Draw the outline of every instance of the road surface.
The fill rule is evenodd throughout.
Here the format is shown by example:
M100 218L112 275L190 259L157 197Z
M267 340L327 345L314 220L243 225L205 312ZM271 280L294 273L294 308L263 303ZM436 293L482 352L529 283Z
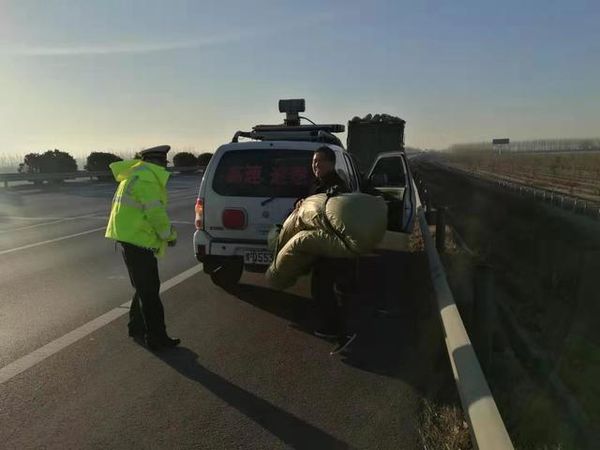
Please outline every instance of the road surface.
M192 175L171 178L169 212L181 238L160 263L168 333L182 339L182 345L174 350L154 354L127 337L126 315L131 289L124 264L113 243L102 237L115 185L109 183L71 182L56 188L23 186L0 191L0 441L6 449L50 448L419 448L418 415L427 383L426 363L416 344L419 339L415 304L426 301L423 290L412 286L408 276L393 278L395 268L403 268L400 254L388 254L388 296L397 312L387 318L372 315L377 270L373 258L362 265L365 279L356 300L352 320L360 335L347 355L330 357L331 343L313 336L314 306L309 298L307 278L289 292L276 292L266 288L261 274L245 274L239 287L228 292L212 284L193 257L192 244L194 204L199 180Z

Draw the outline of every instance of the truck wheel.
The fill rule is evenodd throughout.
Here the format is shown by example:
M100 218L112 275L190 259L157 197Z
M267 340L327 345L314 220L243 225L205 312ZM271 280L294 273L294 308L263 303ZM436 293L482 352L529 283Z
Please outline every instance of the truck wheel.
M235 261L237 262L225 262L215 265L214 269L210 273L211 279L217 286L226 287L234 285L238 283L243 273L243 263Z
M210 258L206 258L203 262L203 272L208 275L210 275L219 267L219 263L215 261Z

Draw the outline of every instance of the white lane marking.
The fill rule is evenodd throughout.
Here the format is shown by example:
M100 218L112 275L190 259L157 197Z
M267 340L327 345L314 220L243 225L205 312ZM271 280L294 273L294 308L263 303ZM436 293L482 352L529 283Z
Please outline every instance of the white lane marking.
M11 216L6 216L5 219L10 220L30 220L34 221L49 220L56 220L63 219L63 217L41 217Z
M94 218L96 213L92 213L85 215L80 216L68 217L47 221L45 221L42 223L14 228L4 230L0 230L0 234L9 232L18 231L40 227L60 223L87 218Z
M61 337L54 340L0 369L0 385L41 362L51 356L124 315L128 314L128 308L130 301L116 308L115 308L68 333ZM202 265L197 265L179 274L162 284L160 291L162 293L179 284L202 270Z
M180 221L172 220L171 223L174 224L194 225L194 222L188 221Z
M26 245L19 247L0 251L0 255L2 255L19 251L39 246L57 242L68 239L97 232L101 230L105 230L106 226L101 227L61 237L44 241Z
M82 232L73 234L49 240L26 245L19 247L0 251L0 255L7 254L35 247L68 239L88 234L102 230L106 230L106 227L102 227L89 230ZM94 215L96 214L89 214L89 215L77 217L80 218L84 217L95 218L101 218ZM188 224L193 224L193 222L175 221L171 223ZM0 233L3 232L15 231L14 229L12 230L4 230L0 231ZM178 200L187 199L187 196L183 198L177 198L173 200ZM59 222L72 219L62 219L56 222ZM36 225L32 225L31 227L42 225L38 224Z

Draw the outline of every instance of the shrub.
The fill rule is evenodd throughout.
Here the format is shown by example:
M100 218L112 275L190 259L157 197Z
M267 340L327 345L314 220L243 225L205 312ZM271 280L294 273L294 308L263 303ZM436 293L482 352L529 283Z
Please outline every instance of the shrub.
M56 149L54 150L48 150L42 154L36 153L27 154L24 159L23 173L50 173L73 172L77 171L77 164L74 158L68 153Z
M32 153L25 155L23 165L19 167L19 172L24 173L40 173L40 166L41 154L37 153Z
M181 152L176 154L173 158L173 165L176 167L196 167L198 164L198 158L194 154L187 152Z
M208 164L213 155L212 153L203 153L198 156L198 165L202 167L206 167Z
M109 165L114 162L121 161L123 160L120 157L111 153L101 152L93 152L87 157L87 161L85 166L85 170L92 172L99 171L106 171L110 170Z

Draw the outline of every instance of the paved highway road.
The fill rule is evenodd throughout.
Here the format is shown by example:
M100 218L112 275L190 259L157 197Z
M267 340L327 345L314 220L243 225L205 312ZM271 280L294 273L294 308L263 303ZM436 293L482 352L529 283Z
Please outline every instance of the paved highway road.
M121 256L102 234L115 185L108 183L68 183L57 188L22 186L0 191L0 440L2 448L341 448L419 448L417 418L427 376L416 343L418 339L414 304L423 293L407 285L391 293L394 299L402 298L399 315L377 319L362 305L354 316L360 335L350 352L342 357L329 357L330 343L312 336L313 310L305 279L290 292L278 293L265 288L261 274L245 274L240 287L228 292L213 285L200 270L192 254L193 208L199 179L179 175L170 181L170 213L181 238L160 263L168 330L174 336L182 338L182 347L155 355L126 337L126 304L132 293ZM388 267L396 268L397 256L390 256ZM364 272L374 269L366 262ZM361 292L370 290L366 281Z

